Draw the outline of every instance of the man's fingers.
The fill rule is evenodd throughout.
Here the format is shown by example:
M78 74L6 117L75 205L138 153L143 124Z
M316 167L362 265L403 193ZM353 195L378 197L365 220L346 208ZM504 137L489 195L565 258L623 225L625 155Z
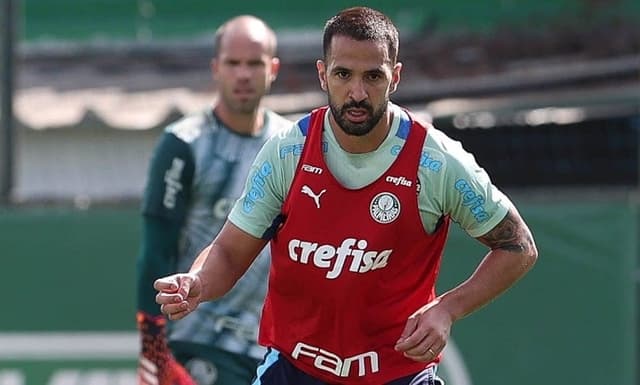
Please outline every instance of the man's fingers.
M180 286L178 290L178 294L181 295L182 299L186 299L190 296L189 295L193 281L193 279L189 277L183 277L183 279L181 279Z
M443 349L445 345L439 345L436 343L424 349L422 353L418 354L414 354L404 353L405 357L406 357L415 361L422 362L428 362L433 360L440 354Z
M396 342L398 343L402 342L404 340L412 334L415 330L417 326L417 320L414 318L409 318L406 323L403 331L400 336L399 340Z
M197 302L194 298L190 298L191 291L194 280L192 276L185 274L180 274L158 279L154 283L154 287L158 292L155 299L157 303L161 305L160 309L162 313L166 315L169 319L174 320L182 318L197 306ZM189 300L196 303L190 305Z
M403 331L400 337L396 343L395 349L398 351L405 351L412 348L421 342L427 334L427 330L421 330L418 326L418 318L409 318Z
M154 289L158 291L165 292L169 292L169 293L177 291L179 287L177 280L174 276L170 276L172 277L168 277L157 279L154 283Z
M188 310L184 310L168 315L168 318L171 320L178 320L183 318L190 313Z
M402 350L406 356L411 358L416 357L424 356L429 354L428 348L435 352L435 348L438 344L433 334L429 334L416 344L404 350Z
M181 294L177 293L171 293L159 292L156 296L156 303L161 304L159 305L168 304L174 304L182 302L184 299Z
M172 317L180 313L189 311L189 304L185 301L181 301L177 303L170 303L162 304L160 308L161 312L166 315L171 319L178 319Z

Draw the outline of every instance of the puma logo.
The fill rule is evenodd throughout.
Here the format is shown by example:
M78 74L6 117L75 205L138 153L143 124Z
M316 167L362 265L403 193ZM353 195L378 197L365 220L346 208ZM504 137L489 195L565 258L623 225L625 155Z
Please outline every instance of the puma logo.
M320 209L320 199L321 195L325 193L327 189L323 189L319 194L315 194L308 185L304 185L302 188L301 192L311 197L314 201L318 209L319 207Z

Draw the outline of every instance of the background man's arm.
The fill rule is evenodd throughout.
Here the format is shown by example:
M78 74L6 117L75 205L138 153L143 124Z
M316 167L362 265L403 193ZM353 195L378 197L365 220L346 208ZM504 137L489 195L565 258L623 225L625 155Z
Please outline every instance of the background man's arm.
M166 329L166 320L154 298L155 292L153 285L154 280L175 271L178 254L178 245L181 228L183 224L190 197L190 190L194 169L194 165L189 146L172 134L165 133L159 141L150 164L149 171L142 208L143 216L142 240L137 262L137 310L136 319L139 332L141 349L138 366L138 385L194 385L193 381L182 366L177 363L171 354L167 344Z

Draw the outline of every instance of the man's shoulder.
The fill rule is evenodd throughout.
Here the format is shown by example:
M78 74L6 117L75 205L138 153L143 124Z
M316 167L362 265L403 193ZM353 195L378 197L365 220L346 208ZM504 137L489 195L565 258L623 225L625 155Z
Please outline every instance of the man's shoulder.
M439 129L431 124L426 125L427 129L427 139L425 142L425 147L435 148L442 149L455 143L460 143L455 140Z
M266 114L268 118L268 124L270 129L274 129L278 131L282 130L287 129L294 124L294 121L285 116L271 110L267 109Z
M168 125L165 129L165 133L172 134L181 140L187 143L191 143L201 136L207 125L208 119L206 113L200 113L196 114L188 115Z
M291 121L290 119L289 124L282 127L271 135L264 145L265 155L275 161L278 159L282 161L287 159L291 156L298 156L302 153L302 149L304 145L305 136L300 129L297 120Z
M443 176L447 169L455 168L468 161L471 156L463 147L460 142L452 138L429 122L423 125L427 128L427 136L423 145L423 152L420 165L422 170L435 173Z
M453 138L433 125L429 124L428 126L427 137L424 144L425 151L427 149L442 152L454 157L469 153L463 148L462 142Z
M296 144L304 143L305 135L303 131L300 127L300 123L301 119L296 119L292 120L286 119L287 124L283 125L278 131L274 133L270 139L271 144L279 147Z

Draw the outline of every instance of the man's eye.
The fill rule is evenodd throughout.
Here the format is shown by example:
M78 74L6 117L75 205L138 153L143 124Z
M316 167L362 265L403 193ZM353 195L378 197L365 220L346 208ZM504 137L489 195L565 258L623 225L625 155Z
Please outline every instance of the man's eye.
M348 72L344 71L338 71L340 72L336 72L336 76L341 79L345 79L348 78L349 75Z

